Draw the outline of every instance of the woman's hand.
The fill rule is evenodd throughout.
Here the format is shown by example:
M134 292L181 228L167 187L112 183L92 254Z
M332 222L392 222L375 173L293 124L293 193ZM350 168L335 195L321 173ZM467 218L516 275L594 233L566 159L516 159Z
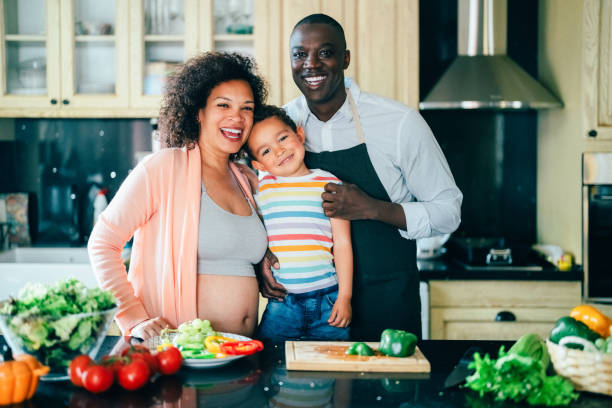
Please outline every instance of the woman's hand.
M287 293L286 288L275 279L272 272L272 267L278 269L280 268L280 264L276 256L268 249L260 265L260 270L257 277L259 285L260 291L265 298L274 299L274 300L283 301Z
M170 326L169 323L160 317L154 317L156 318L149 319L139 323L131 329L131 336L140 338L144 340L160 335L163 329Z
M345 328L350 324L352 317L352 309L351 304L349 298L339 296L333 306L328 323L332 326Z

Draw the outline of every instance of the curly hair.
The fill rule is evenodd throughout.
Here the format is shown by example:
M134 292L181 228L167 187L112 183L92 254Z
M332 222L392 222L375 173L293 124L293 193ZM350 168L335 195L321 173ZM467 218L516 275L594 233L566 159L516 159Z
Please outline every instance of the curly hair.
M206 102L213 88L221 83L233 80L243 80L249 83L253 93L256 111L267 99L267 90L265 82L257 73L254 59L237 53L217 52L206 52L193 57L187 61L172 74L168 77L159 117L159 128L160 134L166 146L171 147L186 147L191 150L198 142L200 129L197 117L199 110L206 106Z

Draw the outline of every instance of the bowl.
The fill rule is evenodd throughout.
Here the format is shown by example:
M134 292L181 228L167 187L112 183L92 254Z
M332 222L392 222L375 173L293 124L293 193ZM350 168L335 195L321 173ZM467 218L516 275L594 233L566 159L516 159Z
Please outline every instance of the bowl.
M12 351L13 355L26 354L32 355L43 364L50 367L50 373L40 379L46 381L68 380L67 368L70 361L79 354L86 354L95 359L117 310L116 307L107 310L87 313L69 314L58 317L46 315L34 315L24 318L19 315L0 314L0 328L5 339Z
M46 87L46 58L33 58L28 60L22 61L19 64L19 81L24 88L31 89L38 89Z

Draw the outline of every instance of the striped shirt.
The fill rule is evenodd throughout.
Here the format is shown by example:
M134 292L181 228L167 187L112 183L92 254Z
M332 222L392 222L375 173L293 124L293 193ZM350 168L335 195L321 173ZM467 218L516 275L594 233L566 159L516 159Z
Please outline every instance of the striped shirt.
M268 237L269 247L279 260L281 268L273 271L277 281L285 286L289 293L306 293L337 285L337 279L333 261L332 249L333 245L330 220L323 212L321 195L326 184L330 182L340 183L339 179L325 171L315 168L309 175L298 177L279 177L268 174L261 179L255 199L262 214Z

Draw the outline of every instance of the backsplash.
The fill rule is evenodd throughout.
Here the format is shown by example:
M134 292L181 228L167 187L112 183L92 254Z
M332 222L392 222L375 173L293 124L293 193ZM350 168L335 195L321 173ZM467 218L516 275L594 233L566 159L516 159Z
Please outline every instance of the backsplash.
M84 245L92 228L93 212L92 204L93 194L100 188L108 188L107 199L111 200L122 182L144 153L151 150L151 125L148 119L15 119L15 140L0 141L1 158L0 171L0 192L26 192L30 194L31 212L30 228L33 244Z
M531 243L536 241L537 111L450 110L446 111L421 111L445 154L458 186L464 194L461 225L454 235L465 237L504 237L512 242ZM420 94L423 99L457 55L457 2L444 0L420 1ZM513 0L508 2L507 54L532 76L537 77L538 2L530 0Z

